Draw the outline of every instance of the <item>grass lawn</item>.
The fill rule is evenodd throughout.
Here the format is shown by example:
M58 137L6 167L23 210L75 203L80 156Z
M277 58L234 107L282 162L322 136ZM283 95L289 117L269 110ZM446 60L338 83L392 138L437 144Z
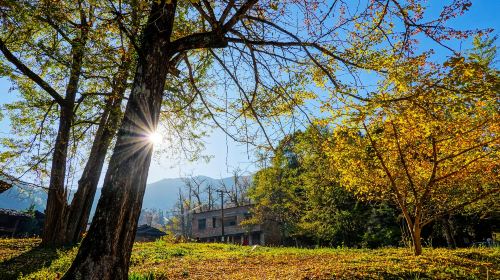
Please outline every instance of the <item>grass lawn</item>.
M414 257L410 249L396 248L371 250L367 249L308 249L255 247L201 243L184 243L174 244L161 240L156 242L135 244L131 260L130 279L500 279L500 249L473 248L452 250L444 249L425 249L423 256ZM60 250L38 249L39 239L0 239L0 279L56 279L62 275L77 252L77 248Z

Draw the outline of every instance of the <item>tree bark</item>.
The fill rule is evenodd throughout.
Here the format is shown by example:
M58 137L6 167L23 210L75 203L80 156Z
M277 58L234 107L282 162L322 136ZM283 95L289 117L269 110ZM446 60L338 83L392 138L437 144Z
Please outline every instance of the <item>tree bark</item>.
M414 229L410 229L411 233L414 250L414 255L417 256L421 255L422 253L421 234L421 226L417 223L416 222L413 228Z
M68 207L65 185L66 165L71 126L74 118L74 105L81 73L85 51L85 46L87 39L88 29L83 19L80 37L78 41L73 45L72 52L72 62L69 81L66 90L66 94L64 100L64 106L60 105L60 117L57 137L55 142L51 168L51 172L48 195L42 239L42 244L46 246L56 246L61 245L58 241L58 230L63 222L63 218Z
M118 129L122 113L120 108L127 86L127 82L130 64L130 54L125 54L113 80L113 88L110 96L106 102L105 108L100 120L98 129L91 148L89 156L81 177L78 183L78 188L64 217L64 222L60 231L58 243L67 245L76 244L82 236L87 226L87 224L102 170L109 146Z
M420 229L416 229L414 233L414 250L415 256L418 256L422 254L421 236L421 229L419 228Z
M44 244L57 246L66 245L72 245L78 243L86 228L89 217L108 148L117 130L122 115L120 107L126 88L130 64L130 54L127 53L122 56L122 61L113 80L113 86L111 94L106 103L91 149L88 160L78 184L77 190L70 204L67 203L66 196L66 192L62 197L63 204L61 209L53 212L50 216L51 219L50 240Z
M449 219L449 215L445 216L447 217L443 217L442 216L441 221L443 228L443 233L447 242L448 249L449 248L456 248L456 244L451 227Z
M117 131L122 113L120 107L125 93L130 64L130 58L129 54L125 54L122 59L119 69L114 78L113 88L110 96L106 103L91 150L82 175L78 183L78 188L67 211L65 213L64 220L59 231L57 242L64 245L70 245L78 243L86 228L90 214L95 195L107 152L110 144Z
M412 239L412 243L414 251L414 255L417 256L422 254L421 234L422 226L421 221L419 218L418 214L421 211L417 211L416 219L412 219L406 210L402 207L402 211L404 215L404 219L406 223L408 229L410 233Z
M184 208L184 202L181 191L179 188L179 203L180 215L181 231L181 235L184 239L186 236L186 228Z
M44 230L43 228L42 244L46 246L57 245L56 240L57 231L56 228L60 222L61 217L66 209L67 205L66 194L64 186L66 167L67 151L73 112L72 106L69 106L69 111L66 106L61 108L58 134L55 142L54 151L52 162L47 203L45 213Z
M152 152L152 144L148 142L147 135L155 131L159 117L162 98L168 67L168 62L171 57L169 50L169 43L175 14L176 0L167 3L160 1L153 1L147 24L143 33L139 62L136 70L132 89L122 123L117 136L117 142L105 177L103 189L92 224L87 237L83 240L75 260L63 279L97 279L101 280L114 279L128 279L128 273L129 261L143 199Z

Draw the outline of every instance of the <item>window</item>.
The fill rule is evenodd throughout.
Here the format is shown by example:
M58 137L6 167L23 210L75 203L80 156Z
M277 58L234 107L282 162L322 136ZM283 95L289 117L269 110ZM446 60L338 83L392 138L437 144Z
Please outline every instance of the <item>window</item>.
M237 217L235 216L231 216L229 217L225 217L224 220L224 226L235 226L237 223Z
M212 220L212 227L215 228L216 228L216 223L217 217L213 217Z
M255 232L253 233L252 234L252 243L251 245L261 244L261 238L260 240L261 235L260 232Z
M206 219L198 219L198 230L202 230L206 229Z

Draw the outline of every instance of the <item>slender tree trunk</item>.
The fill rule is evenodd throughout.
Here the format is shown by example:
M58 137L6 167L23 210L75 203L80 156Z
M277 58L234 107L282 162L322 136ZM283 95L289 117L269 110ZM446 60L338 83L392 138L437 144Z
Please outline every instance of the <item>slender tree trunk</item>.
M152 153L152 144L147 141L147 135L155 131L159 117L162 98L170 56L168 47L175 14L175 0L168 3L161 1L153 1L147 25L143 34L139 60L130 97L118 135L116 144L105 178L102 192L93 221L87 236L82 242L75 260L63 279L96 279L103 280L118 279L128 279L128 273L129 261L143 199Z
M420 210L418 210L416 214L416 218L413 220L410 216L405 208L401 208L403 213L405 222L406 222L406 226L408 229L410 233L412 239L412 243L414 251L415 256L421 255L422 253L421 234L422 226L421 221L419 217Z
M447 242L448 249L449 248L456 248L456 244L451 228L449 218L449 216L445 217L444 216L441 220L443 227L443 233Z
M72 65L68 84L66 90L65 101L65 105L60 107L60 118L58 132L54 147L54 152L52 160L51 173L45 216L42 244L48 246L61 245L58 239L59 230L64 220L63 218L68 207L65 185L65 181L67 154L71 128L74 117L74 105L83 63L88 31L85 20L83 20L79 42L75 42L72 51Z
M127 54L122 58L122 62L115 77L111 95L106 103L105 109L102 115L84 171L78 183L78 188L66 213L59 235L59 243L66 245L74 244L78 242L85 231L90 214L95 195L107 152L110 144L117 130L122 115L120 107L126 89L126 85L129 71L130 63L129 55Z
M57 212L60 214L51 216L58 219L51 231L52 245L71 245L78 242L86 228L92 206L108 148L113 138L116 133L121 116L121 111L120 107L126 88L130 64L129 54L125 54L122 58L122 62L115 77L111 95L107 101L98 128L87 162L82 175L78 183L78 188L72 200L71 204L67 205L66 198L63 200L65 204L63 211Z
M415 256L418 256L422 254L421 236L421 229L419 228L414 230L414 250Z
M179 201L180 217L181 229L181 233L182 237L186 237L186 228L185 224L184 207L184 202L182 196L180 188L179 191Z
M421 226L417 223L412 227L414 228L410 229L412 239L414 250L415 257L416 256L418 256L422 254L421 234Z
M86 227L97 188L100 176L104 163L107 150L116 130L108 119L109 115L114 113L117 117L121 114L115 113L105 112L102 118L90 152L89 158L84 169L82 176L78 182L78 187L68 211L66 211L64 228L61 232L61 243L69 245L78 242ZM114 119L119 119L115 117Z
M61 107L60 119L57 137L55 143L51 169L51 175L50 179L47 203L45 213L44 230L43 228L42 244L48 246L57 245L56 238L57 232L56 228L60 223L61 215L63 215L67 207L66 191L64 185L66 168L66 164L68 145L73 112L72 107L67 105L67 107Z

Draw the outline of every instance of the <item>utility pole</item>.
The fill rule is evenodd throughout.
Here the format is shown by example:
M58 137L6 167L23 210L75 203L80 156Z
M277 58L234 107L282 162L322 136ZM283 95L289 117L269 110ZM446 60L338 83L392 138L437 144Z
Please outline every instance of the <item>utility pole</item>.
M212 197L211 186L209 183L208 188L208 210L212 210L213 206L212 203L213 205L212 199L213 199Z
M221 241L224 242L224 194L223 190L216 190L216 192L220 193L221 199Z

